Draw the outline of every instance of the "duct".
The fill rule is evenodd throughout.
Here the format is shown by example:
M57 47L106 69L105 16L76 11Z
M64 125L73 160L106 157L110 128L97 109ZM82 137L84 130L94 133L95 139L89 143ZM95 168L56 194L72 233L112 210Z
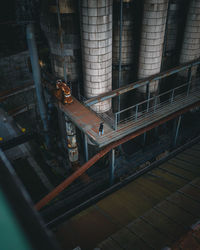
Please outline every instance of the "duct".
M89 99L103 93L109 92L112 88L112 0L107 0L103 1L99 0L82 0L81 3L81 7L82 15L81 13L82 47L83 68L84 88L85 97ZM92 106L93 110L99 113L102 113L111 110L111 100L107 100L96 104Z
M67 143L68 153L69 159L72 164L78 161L78 148L76 138L76 129L73 123L69 120L67 116L65 116L66 129L67 139Z
M47 39L49 45L50 51L52 71L56 76L57 78L66 79L73 82L78 80L80 73L80 49L79 26L78 15L76 9L76 1L68 0L58 0L59 7L52 5L48 5L46 1L44 5L41 16L41 27ZM65 72L66 70L67 77L65 77ZM60 36L62 36L62 40L61 42ZM60 13L56 10L59 9ZM58 18L58 13L60 18Z
M200 57L200 0L192 0L190 3L186 24L184 35L183 43L181 51L180 60L180 64L185 63L189 61L194 60ZM183 77L187 77L188 73L188 69L187 71L183 71L178 74ZM192 71L192 77L194 77L197 71L197 66L193 66Z
M141 40L139 60L139 66L138 75L139 79L142 79L160 72L161 66L163 46L165 30L166 19L168 6L168 0L144 0L144 10L142 27ZM155 94L158 89L158 81L154 81L150 83L149 90L151 94ZM139 88L139 92L142 94L146 94L146 86Z
M123 10L122 17L123 15L122 28L122 33L121 42L120 39L120 20L118 13L120 12L119 9L120 5L119 4L114 2L113 21L113 49L112 53L113 57L112 59L113 67L113 88L116 89L129 83L133 80L133 63L134 55L133 50L134 52L133 33L133 8L132 4L127 5L127 3L123 5ZM127 95L122 95L120 98L121 105L121 109L125 108L126 106L127 99ZM121 80L119 85L119 63L120 59L119 52L120 41L121 43Z
M35 37L34 28L33 24L27 24L26 31L27 40L30 56L32 68L33 76L36 92L37 99L38 105L39 110L41 119L43 124L43 127L45 135L46 146L49 147L50 145L50 143L48 133L48 132L47 111L45 103L42 89L41 76L40 68L39 64L39 60L37 50L36 42Z

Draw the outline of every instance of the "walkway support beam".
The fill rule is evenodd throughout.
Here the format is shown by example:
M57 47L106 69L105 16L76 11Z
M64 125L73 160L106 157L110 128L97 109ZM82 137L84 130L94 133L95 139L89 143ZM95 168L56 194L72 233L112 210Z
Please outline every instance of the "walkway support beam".
M88 143L87 136L88 135L84 134L84 143L85 157L85 161L87 162L89 158L88 149Z
M111 158L110 173L110 185L112 186L114 182L114 178L115 164L115 151L114 147L111 151Z
M174 148L176 146L179 133L180 126L181 122L181 117L182 119L181 114L178 119L177 126L176 127L176 131L174 141Z

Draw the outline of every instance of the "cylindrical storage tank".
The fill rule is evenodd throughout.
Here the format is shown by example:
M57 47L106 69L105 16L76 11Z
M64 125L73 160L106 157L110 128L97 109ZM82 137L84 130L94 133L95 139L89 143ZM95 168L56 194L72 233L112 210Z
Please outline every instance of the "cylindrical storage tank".
M134 58L134 32L133 9L133 5L131 0L130 3L124 2L123 5L122 31L121 48L121 78L120 87L130 83L130 82L134 80L133 68ZM113 56L112 60L113 66L113 88L116 89L119 87L119 59L120 25L120 15L119 17L120 10L120 6L119 1L114 1L113 24L113 50L112 54ZM127 99L127 95L123 94L125 95L121 95L121 108L125 107L128 100Z
M55 75L59 78L64 78L64 61L65 59L65 64L67 76L67 79L71 81L77 81L80 75L80 46L79 23L79 18L76 3L76 1L70 0L59 0L60 13L61 21L61 25L63 40L63 46L60 42L60 34L56 1L51 3L51 5L48 4L48 1L45 0L41 16L41 27L44 32L46 37L49 44L51 59L52 70Z
M200 56L200 0L191 0L187 17L186 25L184 35L183 45L182 46L180 58L180 64L186 63L193 60L198 59ZM187 77L188 72L186 71L181 71L179 74L180 76ZM195 76L197 70L197 66L192 68L192 76Z
M144 0L144 9L142 29L141 40L139 59L139 64L138 75L139 79L142 79L158 73L160 72L162 57L163 46L165 30L166 19L168 7L168 0ZM153 94L157 92L158 86L158 81L150 82L150 93ZM143 96L146 92L146 86L138 88L138 90Z
M112 0L81 0L81 25L82 47L83 70L84 88L85 98L91 98L107 92L112 89ZM102 113L111 110L111 100L105 100L107 101L100 102L92 106L93 110L99 113Z

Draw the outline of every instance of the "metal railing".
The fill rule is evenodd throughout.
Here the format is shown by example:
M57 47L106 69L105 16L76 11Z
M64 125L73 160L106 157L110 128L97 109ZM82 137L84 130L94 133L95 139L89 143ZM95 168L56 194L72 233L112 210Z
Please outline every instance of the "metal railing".
M183 99L188 99L189 103L190 94L194 93L199 93L200 89L198 88L196 83L199 79L194 77L194 72L192 72L194 68L200 65L200 60L196 60L177 67L150 77L128 85L101 95L97 97L88 100L81 96L81 101L85 106L91 110L113 129L116 131L120 128L126 127L129 122L137 122L145 118L155 114L159 111L167 112L167 107L171 108L172 111L176 109L172 107L179 103L177 103L185 100ZM134 105L122 110L112 114L108 113L97 113L92 109L92 105L104 100L111 99L120 95L126 93L130 91L137 91L141 87L146 88L146 93L147 99ZM163 83L159 80L165 79L170 76L175 76L176 78L175 83L177 87L175 87L160 94L155 96L151 97L152 93L150 93L150 86L154 81L158 81L159 86ZM186 78L188 78L186 82L182 83ZM181 77L177 77L177 73ZM195 69L196 73L198 71ZM103 135L101 138L103 139Z
M95 112L96 115L100 118L107 124L112 128L113 128L114 124L114 114L112 118L111 114L109 114L106 112L102 113L98 113L93 110L92 107L93 106L86 106L87 108L93 112ZM79 100L84 106L85 104L85 103L88 99L81 95L79 95Z
M101 94L98 96L88 99L85 103L86 106L91 106L102 101L108 100L123 94L134 90L138 88L139 87L145 86L149 84L151 82L163 79L169 76L170 76L188 69L190 72L192 67L200 65L200 59L198 59L181 65L166 71L153 75L141 80L135 82L130 84L124 85L124 86L114 90Z
M158 111L165 110L163 109L167 106L171 105L175 102L180 101L184 101L186 97L189 97L189 95L194 93L198 94L199 93L200 95L200 89L198 85L197 87L197 82L200 78L191 81L191 79L187 82L179 86L169 90L165 92L150 98L150 95L148 95L149 98L125 109L115 113L114 126L113 128L116 130L120 127L123 127L123 124L127 124L126 123L131 121L135 122L140 120L146 117L148 117L154 114ZM120 119L120 118L123 114L127 117L124 119ZM129 116L124 114L129 113ZM193 86L192 88L190 87Z

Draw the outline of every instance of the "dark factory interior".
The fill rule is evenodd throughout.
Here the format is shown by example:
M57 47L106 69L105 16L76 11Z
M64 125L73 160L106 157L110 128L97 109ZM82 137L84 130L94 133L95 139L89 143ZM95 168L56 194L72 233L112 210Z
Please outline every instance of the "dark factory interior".
M200 250L200 4L200 0L8 0L2 2L0 10L0 196L0 249L5 250L53 249L82 250L154 249L191 250Z

